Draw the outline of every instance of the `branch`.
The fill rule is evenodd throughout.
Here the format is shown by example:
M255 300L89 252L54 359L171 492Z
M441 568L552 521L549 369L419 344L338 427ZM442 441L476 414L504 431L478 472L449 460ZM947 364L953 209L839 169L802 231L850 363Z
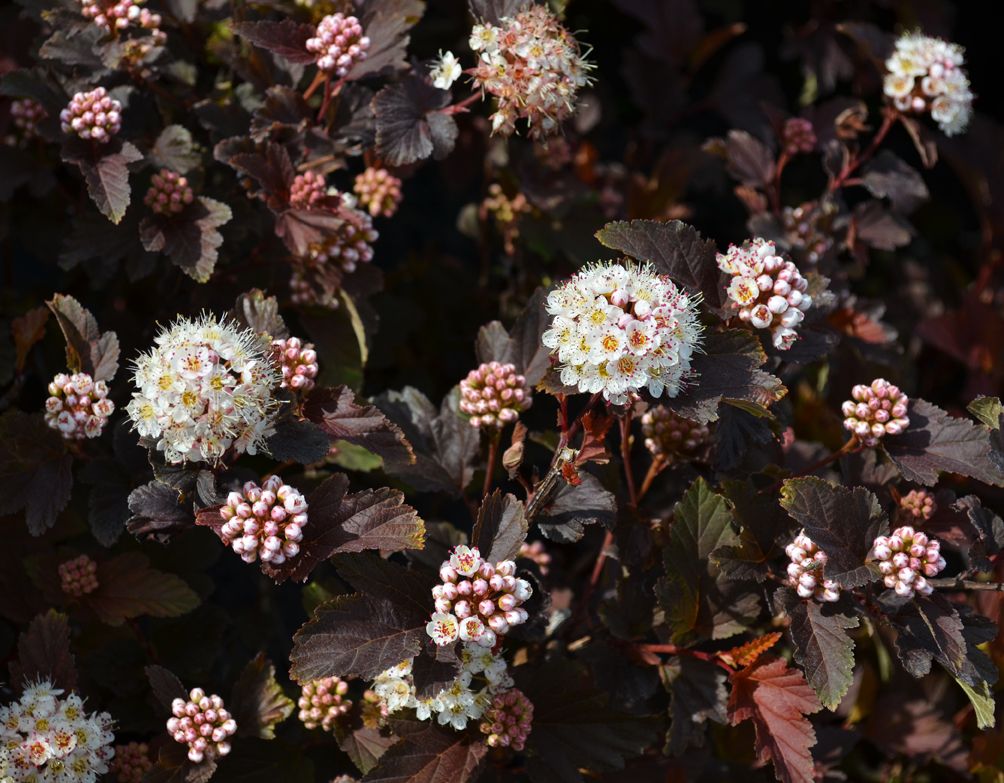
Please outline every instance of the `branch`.
M1004 592L1004 582L985 582L956 578L944 578L942 579L928 579L927 582L933 587L952 590L968 590L983 591Z

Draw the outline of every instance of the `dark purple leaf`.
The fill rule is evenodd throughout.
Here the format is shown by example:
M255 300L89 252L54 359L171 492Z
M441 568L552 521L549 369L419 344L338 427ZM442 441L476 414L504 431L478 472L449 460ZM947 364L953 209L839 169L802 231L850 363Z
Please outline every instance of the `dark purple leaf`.
M168 217L152 215L144 218L140 225L140 236L146 250L150 252L163 252L190 277L198 282L207 282L212 274L218 257L218 250L224 239L217 229L231 220L232 212L228 206L212 199L200 196L196 202L177 215Z
M257 737L263 739L274 739L276 725L287 719L294 709L294 702L285 695L280 684L275 680L275 666L261 652L245 666L234 686L227 706L237 724L237 737Z
M90 374L95 381L110 381L117 372L120 351L118 339L114 332L101 333L95 317L73 297L61 294L55 294L52 299L46 303L56 318L66 341L67 366L74 371L79 370Z
M362 778L363 783L470 783L475 779L488 752L488 747L481 741L466 734L438 726L426 724L417 724L414 729L405 731L401 721L395 721L392 728L403 738L384 753L375 767Z
M373 100L373 108L376 118L376 142L381 155L391 166L406 165L432 156L438 159L445 157L453 148L458 131L453 117L440 111L450 103L450 93L433 87L427 79L412 72L408 74L399 82L383 88Z
M361 20L365 35L371 40L366 58L352 67L346 78L352 80L405 69L408 65L407 50L409 40L408 31L422 18L425 8L424 0L368 0L362 5Z
M240 22L233 25L233 31L256 46L263 48L293 63L307 65L315 62L316 56L306 49L306 41L315 35L316 28L312 25L296 22L290 18L278 22L274 21Z
M55 524L57 517L69 502L73 484L72 467L72 456L66 452L64 442L59 433L46 425L41 415L29 415L17 410L9 410L0 416L0 480L7 489L0 499L0 515L13 514L24 509L28 531L35 536L41 535Z
M484 558L493 562L514 559L526 537L528 530L523 503L510 494L503 494L499 489L483 500L471 537L472 545L478 547Z
M27 683L48 680L56 687L68 691L77 689L77 672L73 656L70 650L70 630L67 616L50 609L46 614L37 615L17 639L17 657L9 663L11 685L18 689Z
M920 174L891 152L884 150L879 154L865 167L862 179L864 185L875 197L888 198L894 210L906 214L913 212L918 206L928 199L930 194Z
M62 159L77 166L84 177L91 198L100 211L113 223L117 224L122 220L130 203L129 164L143 160L143 154L131 143L115 138L107 143L95 146L75 137L64 142Z

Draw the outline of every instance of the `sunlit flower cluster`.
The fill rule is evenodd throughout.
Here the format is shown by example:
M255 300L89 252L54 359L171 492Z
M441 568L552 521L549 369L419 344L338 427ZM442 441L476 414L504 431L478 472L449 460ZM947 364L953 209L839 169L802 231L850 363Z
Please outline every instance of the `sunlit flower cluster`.
M320 70L341 78L347 75L353 66L365 59L370 45L370 39L364 35L360 20L354 16L336 13L324 17L317 26L316 35L306 40L306 49L317 57L316 64Z
M521 690L513 688L495 695L491 704L484 714L480 728L485 737L485 744L491 747L508 747L521 752L532 729L533 705Z
M811 153L815 148L817 140L812 122L803 118L793 117L786 120L782 130L782 143L785 153L790 156Z
M962 46L917 33L909 33L901 36L896 42L894 53L885 61L886 73L884 81L884 92L898 110L916 114L929 114L947 136L952 136L965 131L971 119L973 95L968 78L963 68L964 59Z
M253 481L245 482L241 492L230 492L219 513L225 521L220 530L221 539L248 564L260 558L263 563L278 565L299 554L303 528L308 522L308 505L304 496L294 488L283 483L277 475L267 476L260 487Z
M646 388L653 397L677 395L690 374L692 355L700 347L701 327L697 314L697 302L680 289L666 276L656 274L650 266L604 262L588 266L547 295L546 309L553 317L550 327L542 336L543 343L559 361L561 382L582 392L602 393L605 399L616 404L627 403L629 396Z
M909 399L898 387L880 378L873 381L870 387L862 384L854 386L851 393L852 399L844 402L842 408L844 428L854 434L863 445L870 447L876 446L883 436L900 434L909 426L909 419L907 415Z
M827 555L803 531L784 549L791 561L787 568L788 580L789 585L794 588L799 596L806 599L811 598L823 602L834 602L840 599L840 586L834 581L825 577L825 566L827 562Z
M144 777L153 767L153 762L150 756L150 750L147 743L137 742L130 742L125 745L115 745L115 756L111 764L111 771L117 783L142 783Z
M291 337L284 339L277 339L272 341L273 357L281 373L282 378L280 386L302 392L306 392L314 387L319 368L317 362L317 356L313 343L303 343L298 337Z
M279 403L273 398L273 390L279 385L280 377L270 355L269 346L249 329L242 329L225 319L205 315L196 320L180 318L155 338L155 347L136 360L134 377L135 391L127 411L141 437L155 439L157 448L171 464L197 459L216 464L230 448L239 453L255 454L273 430L272 421Z
M6 751L8 766L16 782L71 781L75 783L94 783L109 770L108 765L114 755L111 715L104 713L86 713L82 699L74 692L61 699L63 692L47 680L26 685L19 700L0 708L0 749Z
M167 37L160 29L162 20L161 16L144 7L145 0L80 0L82 15L106 31L117 34L131 27L150 31L153 40L149 43L153 45L162 45Z
M337 677L327 677L308 682L302 686L298 701L299 719L307 729L321 728L328 732L333 732L336 724L340 718L348 712L352 705L351 701L345 698L349 687L347 682Z
M492 120L493 131L508 135L515 132L517 119L528 121L530 136L541 137L554 133L562 122L574 113L577 92L590 81L587 74L592 67L582 55L576 40L545 5L534 4L512 17L503 18L497 26L486 22L473 26L469 43L480 59L473 71L474 87L495 96L497 104Z
M936 510L936 502L932 493L923 489L915 489L908 492L900 498L899 503L900 513L916 520L929 520L934 514Z
M107 144L121 129L121 103L110 97L104 87L98 87L93 90L74 94L68 105L60 112L61 130L67 134L74 134L83 139Z
M926 580L935 576L945 567L946 563L940 552L940 542L909 526L903 526L894 530L890 536L878 536L873 543L872 554L882 574L885 586L903 597L913 597L916 592L928 596L934 589Z
M97 575L97 563L87 555L81 555L59 564L58 569L62 591L65 595L78 598L93 592L99 587Z
M319 173L309 170L295 176L290 186L290 205L295 208L308 210L313 208L327 196L327 188L324 176Z
M61 373L56 375L48 387L49 396L45 404L45 420L49 427L58 430L65 439L95 438L101 434L110 416L115 410L114 403L107 397L109 389L103 380L95 382L88 373L75 373L71 375Z
M228 755L232 747L229 740L236 732L237 726L236 722L225 708L223 700L216 694L208 695L202 688L195 688L190 691L188 700L178 698L172 702L172 716L167 722L167 730L176 742L188 746L188 758L194 763L200 763L207 757L216 758Z
M727 289L728 299L740 318L757 329L770 329L774 346L780 350L788 350L798 338L797 328L812 303L812 297L807 294L808 282L793 263L780 255L773 242L760 238L756 238L740 246L730 245L728 252L717 256L718 267L732 277Z
M521 606L532 596L532 588L526 580L515 577L516 566L513 561L501 561L495 564L483 560L478 549L461 545L454 549L449 560L443 562L439 573L442 583L432 589L436 610L427 626L427 633L438 646L449 645L458 639L490 648L513 626L526 622L529 613Z
M151 184L144 198L144 204L154 212L164 216L171 216L179 213L194 200L194 192L186 177L165 167L151 177Z
M645 446L653 456L671 460L676 458L690 459L698 455L707 444L710 437L710 431L707 425L684 418L664 406L653 406L642 415L641 422Z
M477 369L473 370L460 383L460 411L470 417L470 425L487 430L498 429L518 419L520 412L527 410L532 405L532 392L526 385L525 377L517 373L515 366L510 363L502 364L495 361L481 364Z
M367 211L371 217L390 217L394 215L402 199L401 180L383 168L370 166L357 176L354 181L354 192L358 199L360 206Z
M412 659L407 660L380 674L374 681L373 690L379 699L384 713L389 715L406 708L415 709L418 720L430 720L434 716L439 725L448 725L457 730L464 730L470 721L479 721L491 705L495 695L512 687L513 683L501 654L475 644L465 644L460 651L461 671L451 685L429 698L418 698L412 676Z

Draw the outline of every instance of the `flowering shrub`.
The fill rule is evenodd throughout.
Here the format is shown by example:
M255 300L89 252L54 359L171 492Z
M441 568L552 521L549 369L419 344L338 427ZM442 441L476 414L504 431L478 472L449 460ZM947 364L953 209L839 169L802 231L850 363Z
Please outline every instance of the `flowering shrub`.
M1004 134L992 74L989 3L809 3L472 0L292 0L250 4L167 0L19 0L0 8L0 471L6 491L0 500L0 783L319 783L610 783L682 780L847 780L1000 781L1004 593Z

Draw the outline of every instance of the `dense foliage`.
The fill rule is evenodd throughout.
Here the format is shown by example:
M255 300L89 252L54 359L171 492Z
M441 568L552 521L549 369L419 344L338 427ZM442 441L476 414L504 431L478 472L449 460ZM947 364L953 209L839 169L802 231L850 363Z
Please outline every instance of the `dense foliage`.
M953 44L954 3L806 3L786 17L777 3L673 1L413 0L18 0L0 10L0 481L0 655L0 781L431 783L716 780L1004 780L998 684L1004 609L1004 318L1002 130L988 115L993 62Z

